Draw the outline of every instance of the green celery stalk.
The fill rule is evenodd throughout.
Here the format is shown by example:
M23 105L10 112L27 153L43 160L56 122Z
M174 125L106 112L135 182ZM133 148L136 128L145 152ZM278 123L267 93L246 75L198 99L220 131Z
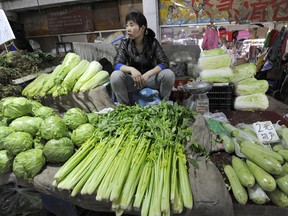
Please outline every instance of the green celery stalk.
M80 147L69 159L57 172L54 177L54 181L55 179L57 183L61 181L73 170L76 165L82 161L94 146L95 142L97 142L94 137Z
M115 143L117 143L115 145L110 148L112 149L108 149L104 157L104 158L98 165L94 171L90 176L86 182L81 190L81 194L93 194L99 185L105 174L111 165L116 156L117 155L122 142L125 136L124 132L120 137L118 137Z
M174 203L176 190L177 186L177 160L178 160L176 155L176 151L174 149L173 153L172 160L171 170L172 168L171 175L171 181L170 198L170 202L173 203Z
M137 190L135 195L135 199L134 202L133 207L137 209L140 209L143 199L144 196L146 192L148 187L151 180L150 179L152 171L152 169L151 162L146 162L144 166L143 170L141 174L140 180L138 184Z
M182 197L179 192L180 184L179 186L179 181L176 176L176 181L177 187L175 189L175 196L174 200L172 204L172 212L176 214L180 214L183 210L184 205L183 202Z
M152 196L151 204L150 208L149 215L154 215L154 214L158 216L158 215L161 216L161 200L163 184L164 172L163 172L164 170L162 164L162 155L164 150L160 146L159 153L159 154L156 162L154 166L154 170L155 174L154 179L155 184Z
M164 169L163 188L161 199L161 211L166 214L166 213L170 212L170 176L171 164L172 152L172 148L170 147L164 151L163 163Z
M62 189L71 190L83 176L88 169L91 164L91 158L93 161L93 159L98 153L98 149L94 148L88 154L80 163L76 165L74 169L57 185L57 188Z
M117 155L115 159L113 160L112 164L109 168L109 169L103 178L103 179L100 184L97 191L96 200L100 201L104 200L108 201L110 197L111 192L113 187L113 183L116 172L118 170L119 166L119 158L123 157L122 156L122 152L120 151Z
M135 160L130 170L122 192L122 197L121 202L120 204L122 209L127 209L133 198L136 190L136 188L140 179L141 172L143 169L143 165L146 158L147 152L149 147L148 140L147 142L145 138L140 138L141 141L137 147L138 150L134 158Z
M110 198L110 201L117 200L118 200L121 194L122 189L124 185L124 183L127 177L132 160L131 154L132 155L133 155L136 147L135 137L132 135L128 140L127 138L127 143L124 147L124 154L122 158L121 158L119 170L118 168L116 175L117 177L115 183L114 183Z
M141 211L141 216L148 216L150 210L152 199L152 194L155 187L154 186L154 176L155 174L152 170L151 175L151 176L148 189L146 190L142 206Z
M183 153L178 153L178 162L179 176L180 192L182 196L184 206L189 209L192 209L193 205L193 200L191 188L188 174L186 164L186 155Z
M89 177L93 172L99 163L102 159L104 154L105 154L107 149L109 145L107 142L103 147L97 146L96 147L98 150L98 154L94 157L92 157L91 162L91 166L90 164L89 169L84 172L84 174L78 182L74 187L71 193L72 198L73 197L80 192L83 187L83 186Z

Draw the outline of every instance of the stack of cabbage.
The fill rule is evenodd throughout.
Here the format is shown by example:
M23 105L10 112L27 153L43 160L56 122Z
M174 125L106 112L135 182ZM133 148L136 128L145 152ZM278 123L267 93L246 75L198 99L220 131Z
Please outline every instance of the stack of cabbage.
M248 63L236 66L231 66L231 61L230 57L224 50L220 48L215 49L202 51L198 63L198 64L202 71L200 73L200 79L215 83L227 83L234 84L235 88L235 93L236 97L234 103L234 108L237 110L249 111L262 110L266 110L269 106L269 102L267 97L265 94L268 89L268 82L265 80L256 80L254 77L256 73L256 66L252 63Z
M88 114L78 108L72 108L65 113L63 118L56 114L53 109L42 105L36 101L29 100L23 97L8 97L0 100L0 119L0 174L13 171L15 175L28 181L32 181L35 175L41 171L46 162L51 163L63 163L69 159L74 153L74 149L80 146L92 135L95 129L93 125L88 122Z
M216 48L211 50L206 50L202 52L201 51L200 57L198 60L198 65L201 70L202 70L199 75L202 80L205 80L210 82L219 83L229 83L231 78L233 74L231 67L230 69L231 60L230 56L222 49L220 48Z
M239 65L232 68L233 72L233 75L230 82L234 84L234 91L236 96L234 104L234 108L237 110L251 111L260 110L266 110L269 106L269 101L265 93L268 89L269 85L266 80L258 80L254 77L256 73L256 68L255 64L251 63L247 63L245 64Z
M261 143L256 134L252 125L242 123L234 126L228 123L222 123L223 128L227 131L226 135L221 134L221 137L225 151L232 155L232 164L226 164L224 167L224 171L230 183L233 195L238 202L243 205L247 203L248 199L252 200L255 204L264 204L271 200L276 205L282 207L288 207L288 128L284 125L281 126L276 123L275 127L277 134L280 138L279 142L275 143L265 144Z
M44 97L47 95L51 95L54 97L65 94L66 95L72 92L76 93L80 91L84 92L97 87L109 81L109 72L102 70L103 68L99 62L95 61L89 62L86 60L81 60L77 54L73 53L68 53L63 60L62 64L58 65L51 74L41 74L22 91L22 95L31 98L40 97Z

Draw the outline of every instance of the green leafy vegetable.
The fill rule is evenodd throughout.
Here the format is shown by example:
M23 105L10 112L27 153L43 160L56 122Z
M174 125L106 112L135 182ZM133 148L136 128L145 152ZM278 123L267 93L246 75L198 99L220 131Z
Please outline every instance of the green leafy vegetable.
M8 154L6 150L0 150L0 174L6 173L12 171L13 160L14 158Z
M20 153L14 158L13 167L13 172L16 176L28 181L28 182L32 182L33 178L39 173L45 164L45 158L43 154L43 151L39 149L30 149L28 150Z
M49 107L43 106L41 107L40 107L36 109L33 110L33 113L35 117L39 117L43 119L46 119L48 117L57 115L54 109Z
M11 128L7 126L0 126L0 150L3 150L4 149L4 145L5 139L7 136L13 132L15 131Z
M65 112L63 118L63 119L65 123L68 127L69 129L73 130L77 128L80 125L84 124L88 122L88 118L86 112L79 108L71 108Z
M41 123L39 130L40 136L44 139L48 140L55 139L59 139L66 136L67 135L67 131L68 129L64 121L63 120L60 116L51 116L47 118Z
M32 106L30 101L27 99L23 97L9 97L2 99L0 102L0 113L2 113L2 116L7 118L9 119L13 119L31 114L32 110Z
M19 153L27 150L32 148L33 146L33 138L29 133L23 132L13 132L6 137L4 141L4 147L10 155L15 156Z
M259 94L265 94L269 87L269 85L267 81L265 80L257 80L256 78L252 77L243 80L235 84L235 94L238 96L244 95Z
M88 123L78 126L75 130L74 129L71 135L71 139L74 145L77 145L75 146L79 147L87 140L92 136L95 130L95 128L92 124Z
M36 135L43 120L44 119L38 118L40 117L23 116L24 117L20 117L12 121L10 125L9 126L15 131L20 131L28 133L32 136L36 136Z
M233 72L233 76L231 77L231 81L232 83L236 83L240 81L245 80L245 79L253 77L256 73L256 65L253 63L245 63L247 64L243 64L236 66L232 67Z
M269 106L269 102L268 97L264 94L252 94L250 95L238 96L235 98L234 107L237 110L247 111L251 111L262 110L262 111L266 110Z
M43 149L43 152L45 156L47 161L51 163L62 163L66 161L71 157L74 152L74 146L72 142L69 138L65 137L62 138L58 140L54 139L48 141L45 145Z

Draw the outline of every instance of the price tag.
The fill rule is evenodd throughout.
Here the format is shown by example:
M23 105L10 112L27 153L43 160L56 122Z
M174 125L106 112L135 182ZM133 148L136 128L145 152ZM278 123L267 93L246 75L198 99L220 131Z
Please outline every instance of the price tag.
M259 122L253 123L253 126L259 140L263 143L271 143L278 142L279 140L279 138L273 125L271 121L262 121L264 122Z

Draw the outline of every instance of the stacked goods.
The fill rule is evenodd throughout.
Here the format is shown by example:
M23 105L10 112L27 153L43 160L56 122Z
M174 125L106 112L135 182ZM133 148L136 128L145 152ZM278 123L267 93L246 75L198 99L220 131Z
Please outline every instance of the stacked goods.
M72 198L78 194L93 194L98 201L108 201L112 202L112 209L119 215L130 209L141 210L141 215L162 215L160 214L170 215L170 212L178 213L182 212L184 207L191 209L193 204L192 194L186 165L187 161L184 152L184 146L191 137L191 129L187 121L193 121L194 114L190 109L176 105L172 105L164 102L150 107L132 106L126 106L118 105L114 111L99 116L96 128L92 137L82 145L79 149L60 169L55 175L53 185L62 190L70 190Z
M29 53L25 51L11 51L7 53L3 52L0 55L0 98L4 98L10 96L21 96L21 92L24 88L19 83L15 84L14 81L27 76L40 73L40 71L46 69L45 66L48 67L54 66L54 65L59 63L60 60L56 57L52 56L50 53L32 52Z
M231 61L231 59L229 55L225 53L226 52L222 49L221 48L217 48L210 50L206 50L202 52L198 61L198 65L201 70L200 74L200 78L203 80L216 83L229 83L233 73L230 67Z
M232 164L224 164L224 172L229 182L235 199L241 204L246 204L249 199L258 204L263 204L271 201L276 205L282 207L288 207L288 174L287 170L288 164L288 128L282 124L282 126L276 125L277 129L277 135L281 138L277 143L263 144L258 138L251 125L244 124L240 124L235 127L228 123L222 123L221 125L226 131L228 135L222 136L223 140L224 150L232 156ZM233 146L234 141L234 151Z
M251 111L260 110L265 110L268 108L269 104L267 96L265 94L268 89L268 82L265 80L256 80L254 77L256 73L256 68L255 64L251 63L247 63L236 66L231 66L231 59L229 55L221 48L214 48L216 49L202 51L199 59L198 64L201 70L199 74L201 79L207 81L215 83L228 83L234 86L236 98L235 96L234 107L237 110Z
M95 117L89 121L88 114L78 108L70 108L62 117L56 113L53 109L42 105L36 101L29 100L23 97L9 97L1 100L0 104L0 174L13 171L16 176L31 182L36 175L40 172L46 163L62 164L68 160L73 154L78 147L92 136L94 129Z
M267 92L269 85L266 80L257 80L254 76L256 73L256 68L255 64L251 63L246 63L232 68L233 72L233 76L231 79L231 81L234 85L235 94L236 96L234 104L234 108L237 110L251 111L258 110L266 110L269 106L269 102L267 96L264 94Z
M40 97L42 98L51 95L55 97L62 95L67 95L72 92L76 93L80 91L83 92L90 90L99 86L109 81L109 73L103 70L102 66L99 62L95 61L89 62L86 60L81 60L77 54L73 53L67 53L62 63L55 68L51 74L43 74L38 77L32 82L22 91L22 95L31 98Z

